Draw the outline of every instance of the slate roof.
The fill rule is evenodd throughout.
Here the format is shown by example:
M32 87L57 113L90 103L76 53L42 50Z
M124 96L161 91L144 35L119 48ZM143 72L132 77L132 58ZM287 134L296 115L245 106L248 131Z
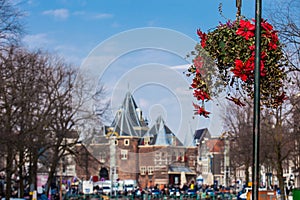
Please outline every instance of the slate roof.
M193 132L192 131L191 125L189 123L189 130L185 135L184 142L184 146L188 147L192 147L196 146L196 143Z
M115 118L113 129L113 132L115 132L119 135L117 136L138 136L138 135L134 129L132 123L132 121L127 114L127 112L125 112L122 110L119 112L118 112Z
M138 107L131 93L129 92L127 92L124 99L120 110L123 112L125 112L125 114L127 117L131 122L132 126L142 126L140 122L140 120L136 110ZM113 128L114 127L116 122L116 118L118 117L117 115L112 124Z
M181 166L171 165L170 164L168 173L171 174L176 174L184 172L186 174L196 174L195 172L188 167L186 166Z
M155 123L148 131L144 136L145 137L151 137L150 143L148 144L152 145L156 145L167 146L171 145L176 146L183 146L182 142L178 139L175 135L168 127L165 123L161 115L156 119Z
M116 115L111 125L115 131L119 133L119 136L136 136L140 137L144 134L147 129L147 122L142 118L142 114L140 109L137 105L131 93L127 92L121 106ZM140 111L140 116L139 114Z
M207 128L202 128L204 129L199 129L195 131L194 138L195 141L202 141L205 137L207 138L211 138L210 134Z

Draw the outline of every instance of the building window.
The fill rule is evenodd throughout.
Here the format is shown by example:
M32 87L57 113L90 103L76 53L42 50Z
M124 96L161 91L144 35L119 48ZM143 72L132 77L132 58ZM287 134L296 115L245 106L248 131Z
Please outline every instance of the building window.
M154 167L153 166L149 166L147 167L148 175L153 175Z
M146 173L146 166L141 166L140 169L140 173L141 175L145 175Z
M180 152L180 157L179 161L182 162L186 162L187 161L187 157L185 153L184 152Z
M157 151L155 154L155 160L161 160L161 152Z
M168 165L169 162L167 157L163 160L165 161L165 165Z
M150 137L145 137L144 140L144 145L149 145L150 141Z
M129 146L130 142L129 139L125 139L124 141L124 145L127 146Z
M100 162L102 163L106 162L106 152L101 152L99 158L100 156Z
M121 150L121 159L123 160L127 160L128 158L128 151L126 150Z

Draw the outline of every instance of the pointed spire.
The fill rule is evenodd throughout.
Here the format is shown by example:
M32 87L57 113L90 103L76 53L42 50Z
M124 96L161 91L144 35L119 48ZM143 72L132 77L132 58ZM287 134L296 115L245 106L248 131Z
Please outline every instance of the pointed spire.
M137 109L138 107L131 93L129 92L127 92L124 100L122 104L122 108L127 115L133 126L141 126L140 120L138 115L137 113Z
M145 137L153 137L152 145L161 145L166 146L170 145L183 146L183 145L180 141L175 135L166 125L161 115L156 120L155 124L151 127L145 135Z
M157 120L160 120L159 123L158 123L156 128L158 128L157 132L157 136L155 141L155 145L170 145L169 141L167 137L167 133L165 127L164 121L161 119L163 118Z
M188 126L188 130L186 136L185 134L184 142L184 146L194 146L196 145L195 142L194 136L190 122L189 120Z
M120 111L119 116L116 117L115 123L113 128L114 132L118 133L119 136L137 136L137 134L135 130L134 130L130 120L126 114L126 112L121 112Z

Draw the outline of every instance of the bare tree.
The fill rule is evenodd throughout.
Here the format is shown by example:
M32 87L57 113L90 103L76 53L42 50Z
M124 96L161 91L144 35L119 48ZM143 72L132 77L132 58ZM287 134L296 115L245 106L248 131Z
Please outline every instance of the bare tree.
M276 3L272 2L269 6L268 4L266 12L267 13L267 17L274 26L277 31L278 29L279 36L282 42L285 46L284 48L286 56L288 60L292 70L296 70L296 71L300 72L300 19L299 15L300 3L298 0L290 0L286 1L276 1Z
M27 141L33 146L35 141L32 133L36 133L43 124L35 123L37 122L34 113L38 111L38 107L41 103L40 99L36 98L42 88L41 87L42 82L38 75L40 72L37 68L38 64L35 58L36 54L30 54L23 50L23 49L13 46L6 50L1 52L1 65L0 67L2 76L1 79L1 100L0 104L1 126L3 128L1 132L2 144L5 148L6 158L6 169L5 167L7 181L6 194L9 198L11 187L11 180L12 174L16 172L17 170L16 166L23 162ZM12 164L17 162L17 165Z
M252 147L251 149L253 143L252 138L252 122L253 124L252 117L253 113L252 111L252 107L239 107L230 103L226 109L227 111L225 121L225 125L226 129L234 135L234 140L231 146L230 155L231 171L235 171L238 169L244 169L245 175L246 175L245 179L245 183L248 184L250 180L249 167L253 166L252 165Z
M1 50L3 45L4 46L8 44L16 44L19 40L23 32L23 26L21 22L21 18L24 14L19 10L18 10L16 5L12 3L14 2L13 1L7 0L0 0L0 48Z
M1 146L5 147L6 165L7 190L6 194L8 199L10 194L11 178L13 173L18 173L21 185L20 184L21 196L24 188L22 184L24 179L29 172L29 182L32 190L37 188L37 184L36 180L38 168L38 163L43 164L43 159L46 167L50 169L49 175L48 186L51 183L58 165L62 158L68 155L74 154L74 146L77 144L80 137L77 127L91 121L93 125L100 120L94 112L85 112L85 115L78 115L78 112L83 112L83 105L87 98L94 98L81 95L84 87L84 83L77 80L75 85L75 78L77 78L76 70L68 66L63 60L40 51L30 52L22 48L12 46L0 55L0 66L1 78L0 89L1 93L0 98L0 129ZM101 115L105 113L107 105L103 105ZM24 167L25 163L29 163L28 173Z

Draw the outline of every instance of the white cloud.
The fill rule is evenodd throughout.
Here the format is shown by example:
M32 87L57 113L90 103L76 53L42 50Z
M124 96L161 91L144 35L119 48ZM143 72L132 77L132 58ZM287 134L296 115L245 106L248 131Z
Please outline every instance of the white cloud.
M27 35L23 38L23 42L31 48L40 48L44 46L46 46L51 43L53 42L48 38L47 34L43 33L40 34L31 35Z
M187 64L183 65L172 66L169 68L176 70L184 70L188 69L188 67L192 64Z
M82 16L86 14L84 11L76 11L71 14L78 16Z
M53 10L48 10L43 12L44 15L48 15L53 16L56 18L61 19L67 19L69 16L69 11L66 9L57 9Z
M92 18L97 19L104 19L111 18L114 16L112 14L106 13L99 13L92 16L94 17Z
M86 19L94 19L98 20L99 18L99 20L112 18L115 16L113 14L107 13L88 13L84 11L74 11L76 12L72 12L72 15L76 16L80 16Z

